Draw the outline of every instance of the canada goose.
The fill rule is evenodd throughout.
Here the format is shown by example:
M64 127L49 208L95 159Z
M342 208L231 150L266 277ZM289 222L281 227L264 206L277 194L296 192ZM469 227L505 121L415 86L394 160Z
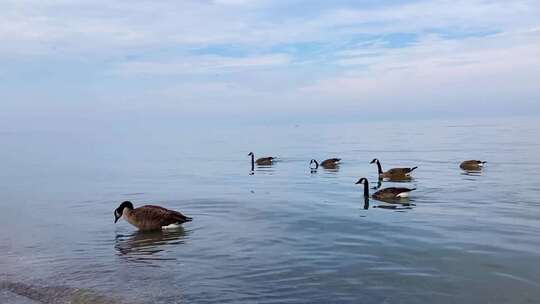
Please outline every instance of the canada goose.
M252 171L254 168L254 164L266 166L274 164L273 163L274 157L267 157L259 158L255 161L253 152L251 152L247 155L251 157Z
M372 198L380 200L393 200L398 199L405 198L409 197L409 192L417 189L415 188L412 189L406 188L388 187L390 188L385 188L378 191L372 194ZM365 178L360 178L355 184L364 184L364 197L369 197L369 181Z
M159 206L149 205L142 206L134 209L133 204L129 201L125 201L114 211L115 219L115 223L123 216L129 223L141 230L155 230L165 228L174 228L183 223L191 221L193 219L186 216L179 212L167 209Z
M463 161L460 165L460 168L466 171L481 171L486 161L474 160L465 160L467 161Z
M332 159L327 159L320 163L321 166L326 169L334 169L340 164L338 163L342 160L339 158L330 158ZM314 162L315 166L314 170L318 169L319 165L318 161L314 159L313 158L310 162L310 167Z
M379 160L376 158L369 163L371 164L376 163L378 168L378 172L379 178L396 179L410 179L410 175L412 171L419 167L416 166L411 168L392 168L385 172L383 170Z

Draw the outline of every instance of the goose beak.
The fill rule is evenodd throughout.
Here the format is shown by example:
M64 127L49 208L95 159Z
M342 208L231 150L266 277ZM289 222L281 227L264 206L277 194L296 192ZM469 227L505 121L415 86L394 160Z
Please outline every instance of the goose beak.
M354 184L361 184L361 181L359 180Z

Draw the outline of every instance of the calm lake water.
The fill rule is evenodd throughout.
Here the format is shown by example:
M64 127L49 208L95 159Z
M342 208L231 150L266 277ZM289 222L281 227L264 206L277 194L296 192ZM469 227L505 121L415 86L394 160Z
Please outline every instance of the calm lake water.
M451 303L539 303L540 292L540 123L533 119L498 119L489 121L419 122L306 125L272 127L166 128L139 127L106 131L0 131L0 303L54 303L59 299L79 296L79 303ZM377 156L384 167L417 166L412 183L383 183L383 187L396 185L416 188L409 208L385 209L386 203L371 200L365 210L361 187L353 183L363 176L376 183L376 167L368 163ZM114 225L113 210L124 200L131 200L136 206L151 203L179 210L195 219L180 230L142 234L123 220ZM340 170L309 172L309 159L343 158ZM481 159L489 161L481 175L465 175L457 166L464 159ZM277 156L279 161L250 175L250 150L257 156Z

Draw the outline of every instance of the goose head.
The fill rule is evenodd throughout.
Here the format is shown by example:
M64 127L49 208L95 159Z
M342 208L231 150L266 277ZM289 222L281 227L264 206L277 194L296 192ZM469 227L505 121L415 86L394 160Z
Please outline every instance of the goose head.
M367 179L368 178L361 178L354 184L363 184L364 186L364 197L367 198L369 197L369 183Z
M119 207L115 209L114 213L115 219L114 223L115 223L121 218L123 214L124 208L127 208L132 210L134 208L133 204L129 201L125 201L121 203Z
M354 184L363 184L367 183L367 179L365 178L361 178Z
M376 158L375 158L369 163L372 164L379 162L380 161Z
M251 152L247 155L250 156L254 156L253 152Z

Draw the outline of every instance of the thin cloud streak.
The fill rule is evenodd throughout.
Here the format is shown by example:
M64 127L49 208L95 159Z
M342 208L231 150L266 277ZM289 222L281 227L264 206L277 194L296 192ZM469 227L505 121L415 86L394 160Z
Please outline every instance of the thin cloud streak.
M99 1L59 1L50 3L38 1L7 1L7 9L0 11L0 37L4 43L0 47L0 52L14 52L32 54L78 53L93 52L106 54L116 49L153 48L160 46L190 46L218 44L237 44L249 47L272 46L285 43L318 42L336 42L346 37L363 34L378 35L399 32L417 32L421 34L429 30L449 28L460 31L488 29L507 30L526 28L538 23L539 10L538 5L531 1L435 1L424 1L410 4L392 5L368 9L338 8L322 11L316 18L299 15L289 15L287 11L279 11L282 16L268 16L264 14L265 5L257 6L257 2L245 1L233 1L234 5L223 5L192 1L173 2L167 1L158 3L143 1L130 3Z
M201 73L230 72L237 72L250 69L264 68L287 65L290 61L290 57L285 54L272 54L268 55L237 58L233 58L220 56L196 56L186 57L167 62L145 61L134 61L121 64L115 73L126 76L139 74L156 75L194 74Z

